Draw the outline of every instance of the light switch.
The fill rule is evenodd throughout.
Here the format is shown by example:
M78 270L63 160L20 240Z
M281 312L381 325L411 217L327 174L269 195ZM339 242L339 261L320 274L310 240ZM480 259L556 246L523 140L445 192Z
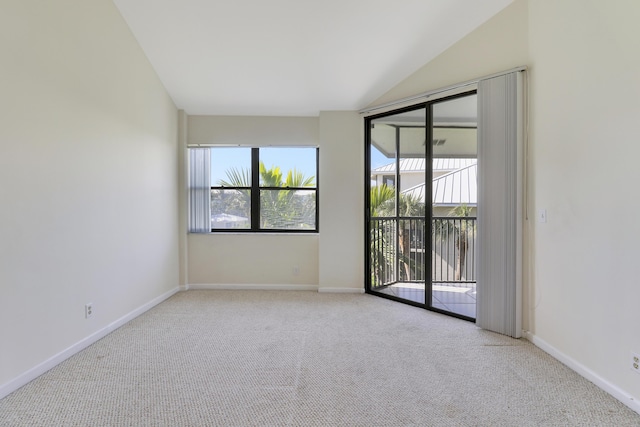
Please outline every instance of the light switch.
M547 221L547 213L546 209L542 208L544 209L539 209L537 214L538 222L541 223L546 223Z

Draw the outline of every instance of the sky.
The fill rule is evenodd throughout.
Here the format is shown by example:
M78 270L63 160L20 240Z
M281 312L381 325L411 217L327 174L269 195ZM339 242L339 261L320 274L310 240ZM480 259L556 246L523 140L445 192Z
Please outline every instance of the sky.
M371 170L375 169L382 166L395 162L395 158L389 158L384 155L373 145L371 145Z
M279 166L285 177L288 171L295 168L303 173L305 177L316 176L316 147L262 147L260 150L260 161L263 162L268 169L274 166ZM244 168L249 170L251 165L251 147L217 147L211 150L211 181L212 185L217 185L221 179L228 180L225 172L233 168L239 169Z
M316 175L316 147L262 147L260 151L260 159L266 167L279 166L284 176L291 169L295 168L303 172L306 177ZM232 168L241 169L241 168L250 169L251 163L251 147L217 147L211 150L211 185L217 185L221 179L228 180L226 172ZM396 161L382 155L373 145L371 151L371 170Z

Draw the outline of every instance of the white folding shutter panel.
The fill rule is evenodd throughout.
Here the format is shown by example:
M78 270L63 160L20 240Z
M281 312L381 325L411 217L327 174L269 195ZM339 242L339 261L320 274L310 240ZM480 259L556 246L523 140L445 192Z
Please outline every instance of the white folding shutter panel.
M478 230L477 283L477 325L482 328L517 338L521 336L522 328L521 314L522 306L522 220L523 108L522 104L523 86L523 72L514 72L478 82Z
M210 169L211 165L210 152L210 148L189 148L189 232L196 233L207 233L211 231L211 209L210 205L211 197Z

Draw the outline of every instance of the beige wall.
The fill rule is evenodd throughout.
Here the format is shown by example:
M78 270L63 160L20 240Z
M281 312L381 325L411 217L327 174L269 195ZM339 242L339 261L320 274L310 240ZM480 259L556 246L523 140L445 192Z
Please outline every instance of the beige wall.
M302 145L319 146L319 234L278 234L274 233L254 234L231 233L189 234L187 238L188 268L188 284L193 285L236 286L240 288L248 285L275 286L313 286L325 291L351 292L363 289L364 266L363 241L364 160L360 116L354 112L322 112L319 117L195 116L189 116L188 121L187 144Z
M149 302L178 288L177 143L177 111L113 3L109 0L44 2L29 0L5 0L0 15L0 91L2 98L0 109L0 317L0 390L37 366ZM93 318L85 320L84 305L90 301L94 306Z
M187 234L188 267L187 272L189 285L228 285L242 287L246 285L318 285L318 234L289 234L267 233L262 234L214 233L209 234ZM252 145L257 146L281 145L320 146L318 117L271 117L249 116L189 116L186 140L188 144ZM322 199L322 184L320 180L320 196Z
M253 116L188 116L188 144L206 144L264 146L275 145L319 146L319 123L317 117L275 117Z
M373 106L396 100L428 91L445 87L527 64L528 58L528 39L527 2L522 0L517 0L480 27L424 66L371 104Z
M320 113L320 180L321 184L320 207L319 291L352 292L364 291L364 143L363 128L360 115L354 112L333 111Z
M188 215L189 209L187 170L188 172L188 154L186 148L188 137L188 116L182 109L178 113L178 142L177 146L178 166L178 189L179 197L178 201L179 221L178 227L179 231L179 287L184 290L189 283L188 272L188 235L186 231L188 230Z
M597 1L571 0L553 1L531 0L530 4L531 100L531 152L530 214L541 208L547 209L548 223L530 223L533 238L529 247L532 266L528 283L532 298L527 307L530 329L532 333L617 388L640 400L640 376L630 371L630 352L640 353L640 287L637 282L639 224L635 214L640 208L640 203L635 186L640 177L637 163L640 153L636 123L640 115L640 57L638 53L640 3L634 0Z
M189 274L189 285L239 285L285 285L305 285L318 286L318 236L302 234L250 234L215 233L211 234L188 234Z

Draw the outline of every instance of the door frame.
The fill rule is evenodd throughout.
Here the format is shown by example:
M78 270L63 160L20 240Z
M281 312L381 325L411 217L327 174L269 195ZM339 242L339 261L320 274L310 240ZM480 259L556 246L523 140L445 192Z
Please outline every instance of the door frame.
M425 248L423 260L425 297L422 303L379 292L372 288L371 276L371 125L373 120L412 111L425 109L425 135L426 141L433 141L433 105L456 99L477 94L477 89L467 91L412 105L364 117L365 181L365 225L364 241L365 261L365 293L392 300L469 321L475 322L476 319L432 306L433 279L432 264L432 251L431 251L433 235L433 202L432 185L425 185L425 210L424 219L425 223L423 240ZM388 217L398 223L401 219L398 209L398 195L401 189L399 162L401 154L400 149L400 141L397 137L395 150L396 208L394 217ZM425 144L425 184L433 180L433 144Z

